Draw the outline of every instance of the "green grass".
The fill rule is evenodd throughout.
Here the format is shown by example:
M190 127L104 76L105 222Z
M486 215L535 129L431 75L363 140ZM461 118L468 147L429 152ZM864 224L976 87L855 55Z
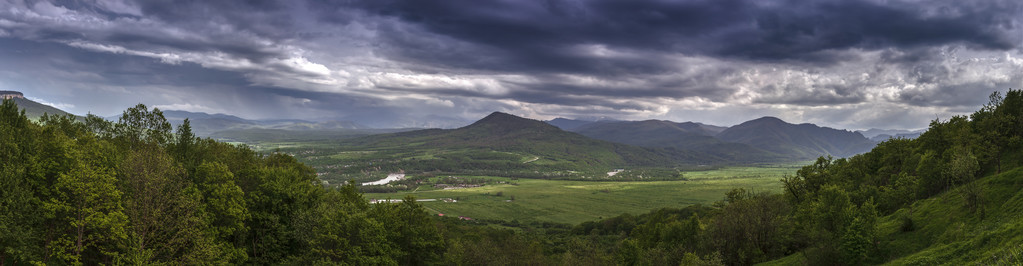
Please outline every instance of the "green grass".
M685 178L691 180L730 178L751 179L766 177L773 177L780 178L784 175L795 175L795 171L801 166L809 164L813 162L800 162L802 163L782 164L755 166L733 167L726 167L714 170L704 171L684 171L683 173Z
M881 248L890 252L891 264L897 265L970 264L989 264L1018 265L1023 263L1023 205L1023 168L1017 168L1013 170L979 180L979 185L983 187L983 217L980 212L972 213L966 208L957 188L933 198L916 202L912 207L912 212L907 208L883 218L879 229L885 243ZM905 232L898 230L899 218L906 215L912 217L916 230Z
M798 252L791 255L776 260L755 264L761 266L772 266L779 265L777 266L796 265L803 265L807 264L802 252Z
M966 206L959 188L917 202L892 214L879 219L878 232L878 248L882 253L883 261L891 265L1023 265L1023 166L1000 174L985 177L977 181L982 190L982 211L972 212ZM801 252L760 265L790 265L803 263ZM902 231L903 217L910 217L913 223L913 230Z
M449 216L465 216L477 219L489 219L526 222L539 221L575 224L619 215L624 213L639 214L666 207L678 208L694 204L710 204L724 198L725 193L736 187L775 193L779 193L782 187L780 179L783 174L794 174L795 168L730 167L716 170L697 172L685 172L701 178L688 181L640 181L630 182L523 179L514 180L500 177L487 177L510 184L487 185L483 187L447 190L435 190L423 186L417 192L383 193L366 193L365 197L373 199L398 199L409 193L420 199L461 198L457 203L435 202L421 202L433 213L443 213ZM514 201L509 201L514 196Z

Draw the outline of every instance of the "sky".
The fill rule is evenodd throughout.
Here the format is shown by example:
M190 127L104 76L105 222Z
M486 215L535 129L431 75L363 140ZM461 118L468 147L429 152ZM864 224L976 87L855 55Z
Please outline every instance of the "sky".
M652 0L434 0L289 0L273 1L85 0L51 1L1 0L0 5L0 90L18 90L30 98L78 114L114 115L139 103L163 109L229 114L251 119L348 120L375 127L457 127L497 111L543 120L554 118L693 121L728 126L764 116L775 116L792 123L809 123L845 129L889 128L924 129L931 120L972 113L986 103L991 92L1023 88L1023 0L692 0L678 1Z

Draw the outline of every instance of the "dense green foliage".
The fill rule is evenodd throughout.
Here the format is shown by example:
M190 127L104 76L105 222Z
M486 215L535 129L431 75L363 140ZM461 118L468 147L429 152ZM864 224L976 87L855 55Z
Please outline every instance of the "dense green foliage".
M440 234L423 208L410 199L401 204L370 206L352 185L336 189L324 189L313 170L284 153L258 154L248 148L194 137L187 120L175 133L160 111L139 105L126 111L116 124L91 115L83 123L70 116L42 116L37 124L29 120L12 101L4 101L0 109L0 264L42 263L47 264L269 264L290 263L393 264L417 264L439 262L445 247Z
M0 108L0 263L91 264L422 264L478 265L488 264L537 265L746 265L760 263L828 265L897 264L1020 264L1023 260L1023 167L1023 91L1009 90L1004 96L994 93L989 104L970 116L931 122L930 129L915 140L893 139L864 154L842 159L822 158L782 179L783 194L732 189L718 203L655 210L645 214L626 214L572 226L541 221L472 220L429 216L426 207L407 195L400 203L369 204L353 184L326 190L313 170L285 153L258 154L251 149L193 137L186 122L174 133L158 111L139 106L128 110L117 124L90 116L83 124L70 117L43 116L38 124L30 121L8 100ZM492 195L508 203L527 199L499 192Z

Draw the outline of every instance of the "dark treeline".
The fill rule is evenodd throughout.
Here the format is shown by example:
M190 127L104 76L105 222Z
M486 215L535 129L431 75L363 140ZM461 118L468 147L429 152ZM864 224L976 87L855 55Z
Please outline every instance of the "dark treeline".
M801 262L813 265L854 265L880 263L915 252L940 239L925 239L920 247L900 248L883 235L878 221L902 214L898 231L916 231L912 203L941 194L956 194L963 204L945 207L965 210L975 221L997 211L985 208L985 186L978 185L977 178L1019 167L1023 154L1023 91L1009 90L1004 97L996 92L989 103L972 115L931 122L930 129L915 140L895 139L883 142L870 152L844 159L821 158L783 180L783 194L757 193L736 188L715 205L655 210L643 215L624 215L573 226L547 223L522 224L516 221L472 221L432 217L410 198L399 204L369 204L352 184L335 189L323 188L312 169L281 153L258 154L247 148L193 137L186 122L174 133L159 111L140 106L127 110L116 124L92 116L79 123L70 117L44 117L37 123L28 120L11 101L0 106L0 264L38 262L49 264L327 264L572 265L746 265L773 260L799 253Z
M4 101L0 109L0 265L33 263L56 264L264 264L294 263L299 264L342 262L350 264L420 264L440 261L446 246L434 222L415 201L371 206L352 186L324 190L312 169L283 154L258 154L247 148L194 137L187 122L174 131L158 109L148 110L143 104L127 110L116 124L91 115L82 123L72 117L44 116L36 123L28 120L12 101Z

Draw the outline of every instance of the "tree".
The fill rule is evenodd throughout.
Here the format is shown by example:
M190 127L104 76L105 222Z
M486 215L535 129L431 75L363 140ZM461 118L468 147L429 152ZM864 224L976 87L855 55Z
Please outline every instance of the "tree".
M925 198L943 191L948 183L942 173L944 166L940 155L933 151L926 151L921 157L919 164L916 170L919 176L920 182L920 189L918 198Z
M820 190L820 194L816 200L809 202L798 210L796 218L800 224L801 229L807 233L808 247L805 254L811 264L857 264L866 258L873 257L877 250L873 244L876 233L877 208L873 201L869 199L862 204L858 205L851 201L849 193L834 185L827 185Z
M807 200L815 194L823 186L829 183L831 178L830 168L833 161L829 155L828 157L819 157L814 164L806 166L797 171L796 176L786 176L781 180L784 184L785 190L792 201L797 202L801 202Z
M640 265L642 257L643 252L638 245L635 240L630 239L626 239L621 242L621 247L619 248L617 265Z
M244 222L250 218L242 189L235 184L235 178L226 165L218 162L207 162L198 167L195 177L195 184L202 196L202 204L204 212L205 223L209 225L209 235L215 237L226 259L234 263L240 263L248 260L243 241L248 229Z
M1007 151L1017 151L1023 149L1023 127L1019 126L1023 124L1023 90L1015 89L1009 89L1000 103L995 109L994 113L1000 118L997 122L1000 130L1004 130L1004 141L1002 150ZM1020 165L1020 162L1016 162L1016 166Z
M29 262L42 263L46 256L44 245L44 225L47 215L42 205L52 186L39 177L38 143L39 131L37 126L30 121L12 100L3 100L0 106L0 263L11 261L15 264Z
M123 176L122 181L126 195L126 213L129 219L129 263L177 262L184 263L211 262L223 257L210 247L214 245L211 237L205 234L207 225L201 217L201 194L183 175L183 171L175 165L171 157L157 147L149 145L137 150L130 151L121 166Z
M58 223L58 237L49 245L57 257L74 264L84 263L89 264L110 263L117 252L115 244L126 238L125 230L127 219L120 201L122 193L117 189L114 171L110 168L92 166L78 161L70 173L60 175L55 185L56 197L46 204L46 208L56 214ZM84 258L87 253L92 258Z
M125 110L113 128L115 135L123 141L130 148L134 148L143 143L147 143L159 145L166 145L172 138L171 125L165 118L160 110L155 108L151 111L143 104L139 104L134 107Z
M958 146L949 151L951 160L942 171L943 176L948 180L948 187L960 187L959 193L963 198L967 206L971 212L976 212L980 206L982 190L980 186L974 182L976 175L980 169L977 158L966 147Z
M1001 159L1003 151L1003 147L1007 144L1009 138L1012 125L1011 117L1002 112L998 112L998 107L1002 105L1004 99L998 91L994 91L989 97L989 102L980 109L971 115L971 119L974 125L974 134L980 135L979 147L978 151L982 161L995 163L996 173L1001 173Z
M189 119L186 118L178 128L176 134L176 138L171 150L176 161L180 162L189 174L195 174L196 168L200 162L197 161L196 146L196 138L191 128Z
M98 137L103 139L112 138L114 135L114 124L101 117L92 114L88 114L84 120L85 126L88 130Z
M868 232L867 224L859 218L854 218L846 228L840 239L840 246L843 257L844 264L853 265L859 265L869 258L872 248L872 239Z
M444 250L444 243L429 216L420 204L416 202L414 196L408 195L398 204L378 204L375 209L378 219L392 222L393 227L388 237L395 244L398 251L396 257L398 262L403 265L421 265L430 264L438 261Z
M902 172L896 177L894 184L882 187L883 202L880 204L886 213L890 213L911 203L915 200L920 186L918 177Z
M271 154L260 162L261 166L239 179L246 194L246 204L251 217L246 223L249 230L247 238L251 262L258 264L279 264L292 255L302 254L308 250L308 241L299 237L295 223L301 215L307 213L316 206L321 199L323 189L317 180L313 170L299 163L289 156L281 154Z
M310 250L302 260L303 263L330 263L360 265L396 265L394 244L388 241L384 222L370 217L369 207L365 199L360 195L355 187L353 181L338 190L328 191L315 209L311 211L312 216L304 219L307 223L301 226L299 232L306 232Z
M726 203L718 216L714 218L709 228L711 241L717 249L723 256L728 264L751 264L782 256L787 253L793 244L791 237L794 227L788 215L791 211L791 205L780 195L772 195L765 193L752 193L742 189L735 189L728 193Z

